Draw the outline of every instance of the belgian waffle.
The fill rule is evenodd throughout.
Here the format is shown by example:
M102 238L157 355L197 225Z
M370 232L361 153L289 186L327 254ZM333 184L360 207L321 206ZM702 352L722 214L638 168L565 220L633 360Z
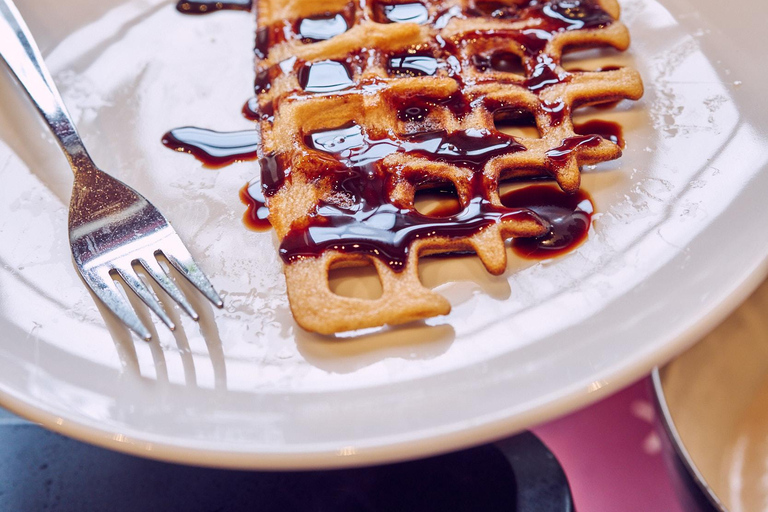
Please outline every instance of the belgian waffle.
M418 257L436 253L473 250L493 275L506 270L506 238L541 236L549 230L547 223L529 210L505 208L498 194L499 181L522 177L552 177L566 193L579 190L580 166L618 158L622 152L616 144L596 136L576 135L570 113L579 106L639 98L644 90L638 73L630 68L567 72L561 65L561 55L568 50L605 46L625 50L629 44L628 30L618 21L619 7L615 0L508 0L504 3L470 0L399 1L355 0L257 0L256 87L263 144L262 183L271 221L279 239L290 303L296 321L307 330L326 333L404 322L449 313L448 300L421 285L418 275ZM382 283L383 295L374 301L334 295L327 280L331 267L373 263ZM434 219L418 213L413 206L416 189L451 182L463 209L458 215ZM513 138L495 130L495 118L531 116L542 138Z

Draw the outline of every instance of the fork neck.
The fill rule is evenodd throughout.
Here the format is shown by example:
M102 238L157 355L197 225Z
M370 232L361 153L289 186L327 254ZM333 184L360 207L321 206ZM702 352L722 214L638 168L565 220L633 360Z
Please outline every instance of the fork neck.
M79 170L94 166L69 115L38 48L18 10L11 0L0 0L0 55L6 62L48 124L66 154L75 175Z
M53 112L40 110L49 125L59 144L65 153L73 171L76 175L80 171L95 167L95 166L80 137L75 126L62 103L62 108L56 108Z

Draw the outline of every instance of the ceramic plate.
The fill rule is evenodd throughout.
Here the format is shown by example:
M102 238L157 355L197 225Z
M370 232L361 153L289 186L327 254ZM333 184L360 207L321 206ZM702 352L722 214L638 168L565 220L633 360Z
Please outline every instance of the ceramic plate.
M577 115L620 122L628 145L622 160L585 170L584 187L592 194L598 211L587 241L571 255L534 263L510 255L510 269L502 277L491 277L474 258L427 261L421 278L451 301L452 314L425 322L334 337L317 337L298 328L290 315L274 233L245 230L237 191L254 175L254 163L244 162L214 170L160 145L164 131L187 124L228 131L253 127L239 112L251 94L254 21L246 12L224 12L198 17L180 15L170 1L19 0L19 7L36 37L96 163L146 194L170 219L224 297L226 308L216 312L194 296L203 319L198 325L181 316L176 336L157 325L155 343L139 342L109 316L85 289L73 267L67 241L66 218L72 178L65 161L18 86L2 71L0 82L0 405L65 434L117 450L161 459L208 465L256 468L311 468L366 464L428 455L495 439L603 397L689 345L728 313L763 278L768 247L768 149L763 36L768 3L752 0L726 10L716 0L625 0L622 14L634 37L630 52L583 52L579 66L632 65L641 71L648 92L640 103L623 102L614 110L584 110ZM339 291L367 283L340 278Z

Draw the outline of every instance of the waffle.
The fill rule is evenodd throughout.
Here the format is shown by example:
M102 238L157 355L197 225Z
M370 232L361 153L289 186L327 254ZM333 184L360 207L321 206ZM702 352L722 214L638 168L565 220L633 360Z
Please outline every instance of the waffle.
M639 98L644 90L638 73L630 68L567 72L560 64L564 51L594 47L628 48L630 34L618 20L619 7L615 0L509 0L503 3L468 0L399 1L257 0L256 85L263 145L261 182L280 247L292 312L298 324L307 330L326 333L402 323L448 313L451 307L445 298L421 285L418 274L419 257L437 253L474 251L491 274L502 274L506 267L505 238L544 236L549 224L530 210L505 208L499 201L499 181L529 177L552 177L566 193L579 190L580 167L620 157L620 147L597 136L576 135L570 113L579 106ZM331 267L373 264L384 289L379 299L368 300L338 296L330 290L328 278ZM418 189L447 184L454 186L463 212L449 217L429 217L416 212L413 200ZM502 117L532 118L542 138L513 138L495 130L495 121Z

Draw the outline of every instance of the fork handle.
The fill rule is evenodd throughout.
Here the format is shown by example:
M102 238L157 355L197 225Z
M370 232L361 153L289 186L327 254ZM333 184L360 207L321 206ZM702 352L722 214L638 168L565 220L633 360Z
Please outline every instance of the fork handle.
M47 68L37 45L17 8L11 0L0 0L0 54L18 80L48 124L68 158L74 172L93 164Z

